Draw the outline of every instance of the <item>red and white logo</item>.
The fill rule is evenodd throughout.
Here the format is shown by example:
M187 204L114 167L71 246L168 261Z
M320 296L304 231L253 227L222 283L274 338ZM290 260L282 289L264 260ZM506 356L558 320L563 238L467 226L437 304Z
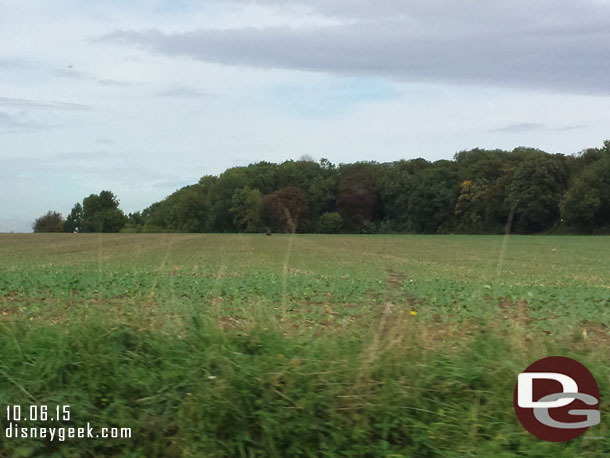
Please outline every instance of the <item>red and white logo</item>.
M519 375L514 392L513 400L515 411L520 422L531 434L546 441L561 442L573 439L581 435L590 427L600 423L599 400L599 389L593 376L584 365L570 358L558 356L554 356L541 359L532 364Z

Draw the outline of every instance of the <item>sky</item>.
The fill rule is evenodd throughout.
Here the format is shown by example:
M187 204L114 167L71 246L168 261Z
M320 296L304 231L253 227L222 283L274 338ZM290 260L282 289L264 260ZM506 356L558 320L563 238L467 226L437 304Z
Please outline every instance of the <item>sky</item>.
M0 0L0 232L30 232L33 219L51 210L67 215L74 204L93 193L111 189L126 213L141 210L204 175L221 173L227 168L264 160L276 162L308 156L337 163L371 160L382 162L421 157L431 160L451 159L456 152L477 147L511 149L524 145L555 153L574 154L586 148L601 146L610 134L610 0L504 0L500 2L465 0L213 0L56 0L52 1Z

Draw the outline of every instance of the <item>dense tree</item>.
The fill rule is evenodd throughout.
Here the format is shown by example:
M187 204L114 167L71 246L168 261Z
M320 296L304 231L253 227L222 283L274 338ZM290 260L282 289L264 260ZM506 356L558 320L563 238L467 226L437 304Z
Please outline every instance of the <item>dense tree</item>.
M274 232L296 232L301 226L307 214L306 198L304 193L300 189L293 187L287 187L274 192L263 197L261 204L263 223Z
M261 212L262 204L262 193L257 189L252 189L245 187L235 191L232 200L232 206L228 211L233 215L235 228L239 231L254 232L262 230Z
M437 161L429 167L423 170L415 176L415 182L409 199L409 227L413 232L429 233L448 232L453 222L454 209L458 191L455 164L449 161Z
M456 204L454 213L457 218L457 229L467 232L470 231L480 232L484 223L484 218L486 207L487 207L485 198L488 187L488 183L484 178L476 181L470 180L465 180L460 183L460 192Z
M348 230L359 232L364 230L368 232L371 224L377 215L379 198L375 183L376 164L366 163L358 163L347 166L342 166L341 171L342 175L338 184L337 196L336 200L338 209Z
M62 216L60 213L53 211L49 211L44 215L40 217L35 220L32 226L34 232L38 233L47 232L63 232L63 226L64 224Z
M588 180L595 179L593 171L589 169L589 173L585 173L575 181L566 194L561 206L561 212L562 218L568 225L573 226L581 230L585 230L594 225L594 221L599 212L601 206L601 202L599 189Z
M263 194L268 194L273 192L278 189L278 166L279 165L263 161L247 166L245 170L247 181L247 186L252 189L258 189Z
M170 195L162 201L154 204L142 211L141 215L130 215L128 228L131 232L138 223L148 226L148 231L159 232L164 231L175 232L205 232L207 228L207 221L209 210L206 187L201 184L196 184L183 187Z
M311 171L316 171L310 178L309 184L306 190L308 214L309 218L306 225L302 226L304 231L315 231L317 222L316 221L322 214L336 211L336 198L339 175L335 166L326 159L323 158L315 167L309 166Z
M383 222L387 231L393 231L402 232L407 231L409 224L409 201L416 182L416 175L426 168L430 166L429 162L420 158L418 159L382 164L377 171L376 176L376 186L381 204L381 211L383 215Z
M211 186L209 190L210 216L209 217L210 229L215 232L230 232L235 231L233 216L229 211L233 204L233 195L237 190L248 186L248 174L244 167L234 167L224 172Z
M567 192L561 205L561 215L567 225L576 228L580 231L590 232L601 229L607 232L610 228L610 143L606 142L605 147L601 152L600 158L586 166L574 180Z
M549 229L558 222L559 214L559 209L563 194L567 188L568 176L565 164L561 157L535 153L531 155L519 163L507 191L507 199L514 211L514 227L516 231L524 233L540 232Z
M304 192L308 191L312 182L318 177L320 176L321 168L317 162L300 160L298 161L287 161L279 165L277 169L278 185L279 188L292 187L297 188Z
M512 181L512 168L508 166L511 153L499 150L491 150L475 149L473 150L459 152L454 158L457 168L459 187L459 192L454 213L456 218L456 230L460 232L473 233L489 233L500 232L506 224L510 208L506 201L506 185Z
M276 231L369 233L373 232L458 233L502 233L509 219L513 221L512 230L520 233L569 232L610 232L610 141L601 148L589 148L576 155L551 155L537 149L522 147L510 151L477 149L457 152L452 161L442 160L431 163L423 159L404 160L388 163L362 162L334 165L324 158L317 163L309 158L277 164L260 162L243 167L233 167L218 176L205 175L196 184L182 188L142 211L130 214L125 231L236 232ZM125 220L111 194L106 191L109 195L89 196L80 208L76 206L65 222L65 230L71 232L116 229ZM114 226L109 214L117 217Z
M76 203L69 214L64 223L64 232L70 233L81 232L82 220L82 215L83 211L81 203Z
M101 191L99 195L92 194L83 200L82 209L82 215L81 232L119 232L125 225L127 219L122 211L118 207L119 202L115 195L109 191Z
M170 205L172 221L169 226L183 232L203 232L206 228L206 220L209 209L207 196L202 188L198 185L193 185L182 188L179 192L175 194L173 205Z

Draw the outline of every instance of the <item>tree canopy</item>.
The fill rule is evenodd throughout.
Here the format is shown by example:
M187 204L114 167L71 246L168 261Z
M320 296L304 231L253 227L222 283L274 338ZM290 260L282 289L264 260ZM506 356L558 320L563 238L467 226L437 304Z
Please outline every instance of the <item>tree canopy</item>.
M32 226L34 233L49 232L63 232L64 221L61 214L57 212L53 211L49 211L44 215L40 217L35 220Z
M550 154L537 149L520 147L511 151L476 149L458 152L453 159L431 162L420 158L386 163L366 162L334 165L325 159L315 162L309 159L281 163L257 162L244 167L233 167L218 176L205 175L197 183L181 188L164 199L126 217L118 206L118 199L109 191L93 194L76 204L62 225L66 232L261 232L268 230L276 232L373 233L409 232L414 233L502 233L510 217L513 233L610 233L610 140L600 148L589 148L576 155Z

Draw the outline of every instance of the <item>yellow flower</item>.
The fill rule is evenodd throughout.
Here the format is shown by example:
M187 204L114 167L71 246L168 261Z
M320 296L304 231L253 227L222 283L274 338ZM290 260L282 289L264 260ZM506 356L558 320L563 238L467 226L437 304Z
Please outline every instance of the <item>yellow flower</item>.
M409 315L416 316L417 314L418 313L414 310L411 310L409 313L411 314Z

